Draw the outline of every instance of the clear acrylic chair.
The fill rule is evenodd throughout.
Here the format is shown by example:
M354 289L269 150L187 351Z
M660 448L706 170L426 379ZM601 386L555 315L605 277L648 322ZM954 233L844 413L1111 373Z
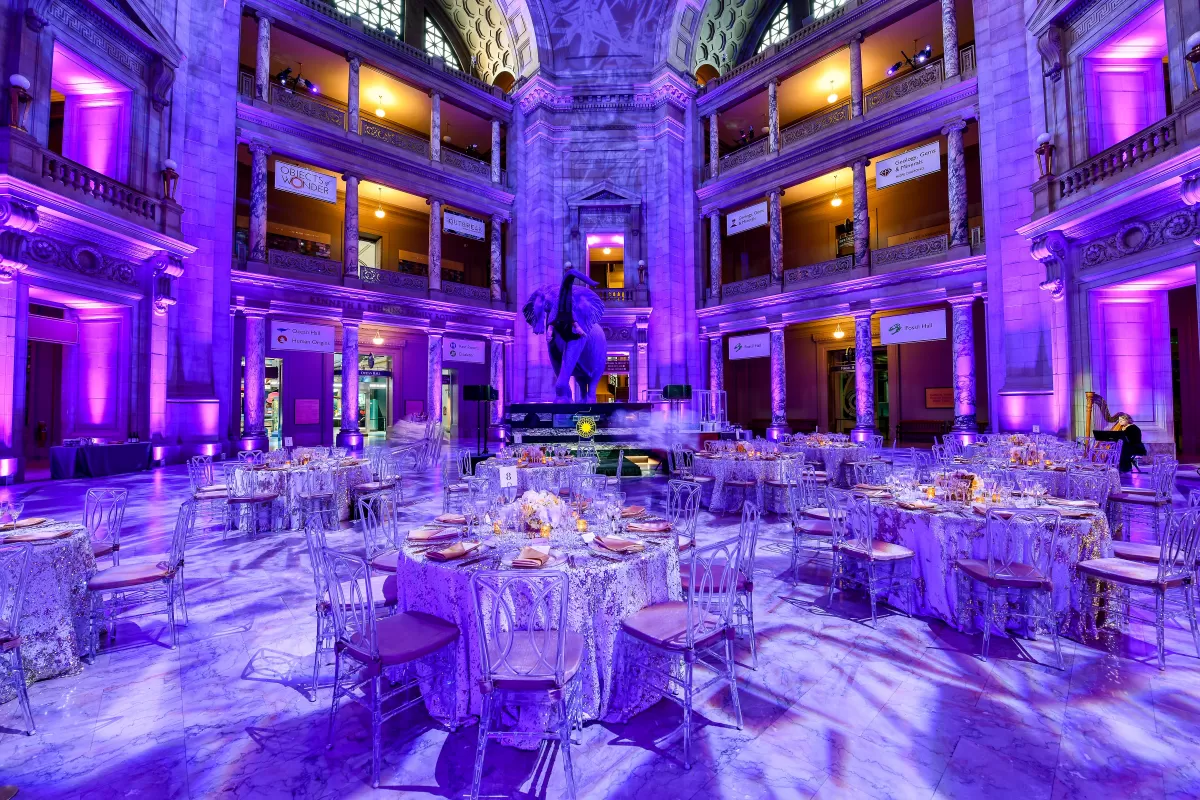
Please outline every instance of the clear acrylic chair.
M94 557L98 560L106 556L110 556L113 566L118 566L120 562L120 539L128 496L128 490L117 488L96 488L87 490L83 515L83 524L87 531L91 542Z
M328 516L333 522L331 529L336 526L338 518L338 489L336 473L328 462L314 462L305 469L296 473L295 478L298 482L297 501L299 518L303 521L310 513L321 513Z
M182 614L183 622L187 624L186 598L183 573L185 546L195 520L195 500L187 499L179 508L166 560L123 564L99 570L87 582L89 610L89 650L93 659L99 648L99 634L102 627L107 629L110 645L115 639L115 621L119 618L127 618L157 613L159 609L146 607L161 603L166 610L172 650L177 646L176 605ZM132 610L137 613L124 613Z
M238 460L244 462L257 465L264 463L264 455L262 450L254 449L252 450L243 450L238 452Z
M581 725L580 712L581 687L578 678L585 655L584 637L568 630L568 585L566 573L555 571L538 572L509 571L478 571L471 576L470 585L477 627L476 645L480 666L480 685L483 696L471 793L472 800L479 798L487 741L505 734L492 730L493 721L498 721L502 699L507 694L519 694L530 701L543 696L553 706L550 729L533 734L560 744L569 798L576 798L575 776L571 758L572 730Z
M245 517L248 531L252 537L257 537L260 512L265 509L268 515L268 529L275 529L275 506L279 496L275 492L259 491L258 474L249 463L239 463L227 473L230 488L227 502L229 507L224 535L235 529L240 530L243 516Z
M684 600L656 603L633 614L621 624L624 633L682 663L663 670L642 661L631 664L637 673L652 676L646 687L679 704L683 710L683 763L690 770L693 703L695 695L704 693L715 684L725 681L729 686L738 730L743 727L733 648L733 620L743 539L740 535L710 545L693 547L688 554L689 581ZM698 664L711 669L715 677L696 687L694 671Z
M751 654L751 667L757 669L757 649L754 625L754 608L753 603L755 558L760 527L760 510L752 502L744 503L739 531L740 545L740 564L736 579L733 615L733 624L736 635L748 637ZM681 579L682 587L686 592L691 580L690 564L684 562L681 566Z
M471 460L470 451L465 448L453 448L442 471L443 483L443 512L460 511L468 489L467 479L472 476Z
M35 734L35 726L27 690L21 651L21 615L23 599L30 575L30 563L33 545L27 543L0 545L0 669L4 669L0 679L9 683L16 695L25 720L27 736Z
M1003 628L1012 620L1025 620L1032 638L1043 627L1051 636L1058 668L1063 669L1064 665L1059 638L1059 618L1055 608L1052 572L1061 526L1061 516L1059 510L1042 508L989 508L985 521L986 558L981 559L966 557L954 561L956 602L961 620L965 617L964 608L974 609L977 603L965 601L974 595L973 586L983 586L985 596L982 603L983 631L981 658L986 661L993 628Z
M212 458L208 455L191 456L187 463L190 483L198 508L205 508L211 520L216 514L225 512L227 502L228 488L223 479L220 483L216 480Z
M756 493L760 485L757 480L751 477L740 477L736 471L733 461L723 459L717 462L717 472L722 476L723 500L720 511L727 512L740 509L744 504L750 500L750 493L753 489ZM731 498L736 494L738 500L737 505L733 504Z
M1120 527L1123 539L1128 542L1132 540L1130 525L1134 520L1148 523L1151 529L1152 543L1159 543L1161 533L1169 522L1172 508L1172 495L1174 488L1178 463L1173 460L1164 459L1154 463L1150 469L1150 486L1145 488L1125 487L1109 495L1109 521L1112 528Z
M877 621L876 605L881 596L885 603L890 594L898 588L906 588L909 598L909 608L906 614L911 616L916 610L914 565L915 557L914 551L902 545L878 539L873 511L869 499L846 490L827 488L826 493L833 540L834 560L829 589L830 603L837 587L851 585L866 590L871 613L871 621L873 628ZM903 567L903 574L896 576L897 567Z
M452 708L447 728L453 732L458 726L455 678L458 666L447 668L435 660L458 640L460 633L457 626L431 614L408 610L403 584L398 584L397 613L380 617L378 611L379 601L371 568L366 561L354 555L325 547L320 559L329 593L336 638L334 681L330 712L328 748L332 749L335 721L339 701L344 698L362 704L371 714L372 748L372 786L379 787L382 735L382 725L388 719L424 701L419 690L418 665L425 665L427 681L442 676L449 677ZM388 701L400 697L400 703L384 708ZM384 680L392 685L385 693Z
M1134 607L1153 612L1156 631L1159 669L1165 670L1165 623L1168 618L1187 617L1198 656L1200 656L1200 629L1197 624L1196 601L1196 570L1197 556L1200 551L1200 508L1190 508L1176 512L1168 521L1166 533L1159 548L1157 561L1137 561L1116 557L1085 560L1077 564L1078 571L1085 576L1082 605L1084 609L1093 609L1097 593L1107 601L1109 609L1114 609L1128 620Z
M806 464L796 464L792 467L794 480L787 490L788 507L792 531L791 566L793 584L798 582L801 556L806 554L810 557L824 557L832 560L832 528L825 508L824 485L819 481L813 466ZM826 511L825 518L818 518L809 513L816 509Z
M668 481L666 505L666 516L672 527L677 547L681 553L694 546L698 515L701 503L701 488L698 484L682 479L673 479Z
M855 485L871 485L878 486L883 484L892 470L890 464L882 461L866 461L852 463Z
M608 481L608 487L615 491L622 491L622 474L624 470L625 456L625 452L624 448L619 448L614 476L611 476Z
M398 552L401 544L400 523L400 510L393 493L387 490L361 496L358 500L357 510L363 536L366 558L373 570L393 574L397 572Z
M1111 487L1108 472L1103 470L1081 469L1072 466L1068 467L1067 480L1066 499L1073 500L1092 501L1102 511L1108 507L1108 502Z

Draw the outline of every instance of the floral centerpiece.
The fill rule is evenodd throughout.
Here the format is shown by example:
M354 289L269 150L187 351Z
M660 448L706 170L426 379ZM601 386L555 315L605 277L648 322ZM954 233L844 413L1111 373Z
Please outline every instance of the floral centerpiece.
M528 490L513 502L503 507L500 512L500 517L506 527L513 530L547 534L551 530L559 529L569 516L569 510L565 502L557 496L545 491Z

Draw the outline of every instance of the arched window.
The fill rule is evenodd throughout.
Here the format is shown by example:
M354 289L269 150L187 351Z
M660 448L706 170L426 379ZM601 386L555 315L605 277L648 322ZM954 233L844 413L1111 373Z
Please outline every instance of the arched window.
M404 5L403 0L334 0L338 10L348 14L360 16L364 23L372 27L394 31L398 36L403 36L404 20Z
M813 0L813 18L818 19L822 18L833 12L837 8L844 4L847 0Z
M442 58L446 63L457 69L461 69L460 63L444 33L432 18L426 15L424 37L425 49L430 55Z
M770 23L755 54L760 53L768 47L786 38L789 34L788 4L785 2Z

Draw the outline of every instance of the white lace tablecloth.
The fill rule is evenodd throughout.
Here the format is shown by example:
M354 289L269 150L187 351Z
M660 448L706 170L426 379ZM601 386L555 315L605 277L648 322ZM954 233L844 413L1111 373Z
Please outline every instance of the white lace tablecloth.
M517 467L518 493L523 493L530 490L548 490L552 487L568 486L572 475L577 474L583 467L582 461L573 463L550 465L529 465ZM499 492L499 469L501 464L493 460L487 460L475 465L475 476L489 478L492 492Z
M576 566L561 565L568 575L569 593L568 608L569 630L584 636L584 657L581 669L581 707L584 719L623 722L658 701L659 695L646 683L654 678L634 672L633 663L649 663L664 671L671 669L669 660L639 641L621 633L621 623L640 609L655 603L681 599L680 562L673 544L649 544L644 552L619 562L587 557L582 543L576 553ZM469 583L472 572L489 566L488 561L462 567L432 561L406 547L399 561L398 579L406 586L407 609L433 614L458 625L461 635L456 644L454 660L439 661L438 670L456 670L454 703L462 720L481 711L478 629ZM502 712L500 724L516 733L542 731L548 724L550 707L543 702L517 706L515 701ZM442 720L450 717L451 686L436 673L420 674L422 691L429 714ZM519 735L504 743L532 749L540 743ZM512 540L501 547L515 555L520 546Z
M725 482L729 480L750 480L756 482L757 486L755 490L757 503L762 504L761 490L763 482L770 480L782 480L784 465L793 460L795 456L787 456L771 459L738 457L731 454L708 455L697 453L693 461L693 469L697 475L713 478L712 492L709 503L709 508L714 511L724 509L726 499Z
M1020 467L1010 468L1010 470L1018 481L1023 477L1033 478L1046 486L1050 495L1055 497L1066 498L1068 491L1067 469L1055 469ZM1110 492L1118 492L1121 488L1119 471L1115 468L1109 467L1104 470L1108 476Z
M288 527L295 529L302 527L299 497L303 484L299 477L308 470L303 466L290 466L286 467L267 467L256 472L259 491L274 493L280 496L286 504L289 523ZM372 481L370 463L363 461L363 463L348 463L333 469L337 489L336 493L340 520L349 519L351 490L353 486Z
M23 601L19 628L22 641L21 652L26 679L30 683L72 673L81 667L81 657L87 652L87 580L97 571L89 536L78 524L49 521L44 525L23 529L19 533L56 529L76 529L69 537L32 543L28 581ZM0 682L0 704L14 699L16 694L7 682ZM0 545L5 542L0 533Z
M914 575L918 580L918 614L936 616L957 627L960 611L956 597L954 563L957 558L986 558L985 518L972 510L936 513L906 510L889 503L872 504L878 538L901 544L915 551ZM1054 606L1068 630L1078 632L1094 630L1094 620L1080 618L1080 604L1083 580L1076 570L1076 564L1082 560L1112 556L1111 534L1103 511L1095 511L1080 519L1063 518L1056 549L1051 577L1054 587ZM898 592L890 598L897 608L908 608L907 597ZM976 630L981 623L981 618L974 621Z
M867 458L865 448L857 445L843 447L823 446L810 446L804 445L796 449L803 453L806 460L823 465L830 485L842 488L848 488L854 483L853 469L848 465Z

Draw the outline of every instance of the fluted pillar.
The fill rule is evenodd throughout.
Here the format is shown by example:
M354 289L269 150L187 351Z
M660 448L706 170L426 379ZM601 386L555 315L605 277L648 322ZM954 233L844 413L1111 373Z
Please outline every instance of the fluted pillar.
M340 431L337 437L337 445L359 450L362 445L363 438L359 428L359 321L344 320L342 324L342 345L341 408Z
M974 296L948 298L952 314L952 344L955 414L952 430L966 442L973 441L978 433L976 417L976 370L973 319Z
M769 196L769 235L770 257L770 272L772 284L781 286L783 282L782 220L781 197L783 193L783 189L774 189Z
M257 41L255 75L256 98L269 102L270 64L270 52L271 18L261 12L257 12Z
M442 245L441 239L442 227L442 201L435 199L428 200L430 209L428 253L428 272L429 290L434 291L440 291L441 285Z
M489 282L491 300L498 301L502 299L502 274L503 270L501 240L503 218L494 214L491 218L490 245L490 273Z
M248 145L252 157L249 218L249 260L253 262L265 262L267 258L266 232L267 228L267 199L268 183L267 160L271 150L264 142L253 141Z
M855 314L855 364L856 424L851 437L856 441L867 441L876 434L875 407L875 390L873 368L873 346L871 328L871 311L863 311Z
M358 278L359 214L359 176L347 173L343 176L346 188L345 193L344 227L343 238L344 244L343 273L345 277Z
M430 420L442 420L442 350L443 334L432 332L428 336L427 365L428 381L426 403L427 414Z
M863 158L852 162L853 187L854 255L856 267L869 266L870 262L869 246L870 238L870 222L867 201L867 182L865 168L870 163L868 159Z
M490 153L491 169L491 179L493 183L499 183L501 180L501 124L499 120L492 120L491 125L491 149Z
M722 277L722 249L721 224L721 212L717 210L710 213L709 218L710 255L709 275L710 295L713 300L720 300Z
M440 162L441 138L441 95L437 92L431 92L431 124L430 155L432 162Z
M266 311L259 309L243 309L245 323L243 385L243 428L240 449L268 449L269 441L265 427L265 370L267 333L266 328Z
M851 117L860 117L863 112L863 82L861 49L862 35L857 33L849 40L851 104Z
M768 84L768 103L769 147L770 152L778 152L780 148L780 136L777 95L778 85L778 79L773 78Z
M348 84L347 117L348 121L347 128L349 132L355 134L359 133L360 111L360 75L361 59L358 55L348 54L347 59L349 70Z
M966 122L958 119L943 128L942 133L948 137L948 192L950 223L950 247L969 245L967 187L963 132L966 127Z
M941 18L944 54L943 59L944 77L948 79L959 75L958 41L958 33L955 4L955 0L941 0Z
M717 177L718 173L719 151L719 121L717 113L714 112L708 119L708 134L710 177Z
M778 439L790 432L787 422L786 403L785 325L781 323L769 326L770 334L771 401L772 424L767 431L767 438Z

